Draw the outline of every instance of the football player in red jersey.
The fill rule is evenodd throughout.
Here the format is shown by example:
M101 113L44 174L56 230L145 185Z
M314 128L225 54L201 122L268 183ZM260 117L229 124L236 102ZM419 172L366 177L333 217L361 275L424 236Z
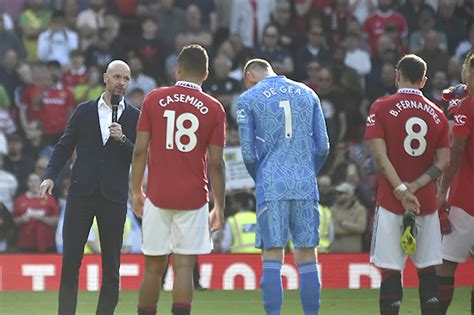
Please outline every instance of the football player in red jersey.
M190 314L193 288L193 271L196 261L196 255L210 253L212 249L210 230L223 228L224 218L225 171L223 156L223 148L225 144L225 124L226 116L223 107L216 99L202 92L201 86L208 74L208 58L206 50L198 45L191 45L183 48L177 59L177 69L175 73L177 82L174 86L155 89L145 96L137 129L137 137L132 165L132 203L135 214L143 218L143 237L142 250L145 256L145 272L139 296L138 314L144 315L155 314L160 291L160 285L169 254L173 254L173 263L175 272L172 313L176 315ZM214 209L209 213L208 206L207 154L209 158L211 182L214 198ZM142 189L143 177L147 158L148 160L148 176L146 197Z
M440 315L445 315L453 297L454 289L454 277L458 263L464 262L470 254L474 255L474 206L471 198L474 193L474 139L474 55L470 53L463 65L463 80L466 84L464 90L468 93L452 111L454 115L453 142L451 148L451 163L443 175L438 196L438 202L440 206L446 202L446 196L449 187L449 195L447 202L449 209L449 219L451 233L444 236L442 242L442 252L443 264L437 268L438 277L440 286ZM474 291L471 291L471 314L474 314Z
M377 206L371 252L371 262L382 269L382 281L380 291L380 313L384 315L398 314L402 299L401 272L404 268L408 254L417 268L420 282L420 303L422 315L436 314L439 306L437 279L434 266L441 263L441 237L436 205L436 186L435 181L449 164L449 129L448 122L441 110L424 96L420 90L426 82L426 62L416 55L406 55L397 64L396 82L399 89L396 94L379 99L372 104L367 122L365 138L370 141L372 152L382 173L377 196ZM416 240L416 247L407 248L400 246L400 239L408 235ZM405 212L417 214L410 216L415 221L405 230ZM417 248L412 252L407 250ZM417 227L418 233L413 232Z

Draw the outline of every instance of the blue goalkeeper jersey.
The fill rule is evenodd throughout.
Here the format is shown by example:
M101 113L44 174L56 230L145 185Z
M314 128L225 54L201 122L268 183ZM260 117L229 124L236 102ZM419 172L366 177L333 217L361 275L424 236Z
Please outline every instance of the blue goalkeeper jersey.
M303 84L289 79L284 76L271 76L264 79L240 96L237 105L237 120L242 153L246 167L256 183L256 196L259 203L271 200L298 200L319 199L316 176L323 165L329 150L329 142L324 118L318 97L310 88Z

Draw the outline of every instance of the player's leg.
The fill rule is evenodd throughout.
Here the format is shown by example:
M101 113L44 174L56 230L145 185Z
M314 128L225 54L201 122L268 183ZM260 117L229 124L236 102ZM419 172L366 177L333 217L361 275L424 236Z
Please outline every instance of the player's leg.
M422 315L435 314L439 312L440 303L439 298L439 285L434 266L442 264L441 249L441 236L438 213L435 212L430 214L416 217L417 233L417 250L411 257L414 264L418 271L419 283L420 306Z
M283 260L283 249L287 242L289 233L288 224L289 226L289 213L290 201L268 201L257 206L257 230L256 243L257 247L262 248L263 256L263 271L260 285L261 289L264 308L268 315L279 315L283 298L283 294L281 274L281 268Z
M172 315L186 315L190 314L193 294L193 273L196 262L196 255L203 254L209 254L212 250L212 243L210 234L209 217L209 208L207 203L204 206L196 210L184 211L175 211L171 225L171 239L173 255L173 264L175 277L173 289L173 298Z
M457 263L446 260L443 260L443 264L436 268L438 278L439 286L439 296L440 302L439 315L446 315L450 304L453 298L455 278L454 279L455 272L457 268Z
M290 229L295 248L294 255L296 263L298 268L300 280L300 298L303 310L305 315L313 315L318 313L320 302L320 283L318 274L315 248L319 241L319 235L318 231L319 225L319 214L317 202L312 200L296 200L291 201L290 218Z
M145 199L144 210L142 224L142 233L143 237L142 246L142 251L145 256L145 268L142 282L139 294L138 315L152 315L156 314L156 308L159 297L161 286L160 286L167 264L168 256L171 252L171 235L170 228L173 216L173 211L161 209L154 206L149 199Z
M379 206L376 210L374 224L372 239L370 261L381 269L382 280L380 290L379 303L381 315L398 315L403 296L401 280L401 270L404 269L407 256L402 250L400 243L400 238L403 232L402 215L397 215Z

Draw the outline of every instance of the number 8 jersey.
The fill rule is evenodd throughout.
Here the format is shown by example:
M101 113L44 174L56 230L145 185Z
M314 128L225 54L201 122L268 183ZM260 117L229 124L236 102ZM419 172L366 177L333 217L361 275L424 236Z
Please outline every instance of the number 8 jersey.
M449 129L448 122L441 109L424 97L421 91L416 89L399 89L396 94L381 98L372 104L366 125L365 139L369 140L377 138L385 140L387 150L387 154L402 182L412 182L424 173L434 162L437 149L449 147ZM393 188L385 176L381 175L377 196L377 204L396 214L403 214L405 211L400 203L393 194ZM432 182L415 193L421 205L421 215L426 215L436 211L436 182Z
M190 82L178 81L175 86L159 88L152 91L145 97L137 127L137 132L149 132L151 136L148 161L148 171L147 196L156 207L177 210L191 210L200 208L209 201L207 171L207 149L209 145L225 147L225 131L226 115L223 107L216 99L203 92L200 86Z

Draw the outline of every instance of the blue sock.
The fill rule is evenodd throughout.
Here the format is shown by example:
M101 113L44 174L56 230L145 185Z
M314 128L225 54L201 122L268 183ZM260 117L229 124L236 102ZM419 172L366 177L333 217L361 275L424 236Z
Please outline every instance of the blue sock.
M317 264L314 262L309 262L298 265L298 268L300 276L300 298L303 309L305 315L314 315L318 314L320 303L320 289L321 287L318 274L317 268Z
M261 281L261 286L263 301L264 308L267 315L279 315L282 303L283 296L283 292L281 275L281 271L282 263L276 260L263 260L263 273Z

